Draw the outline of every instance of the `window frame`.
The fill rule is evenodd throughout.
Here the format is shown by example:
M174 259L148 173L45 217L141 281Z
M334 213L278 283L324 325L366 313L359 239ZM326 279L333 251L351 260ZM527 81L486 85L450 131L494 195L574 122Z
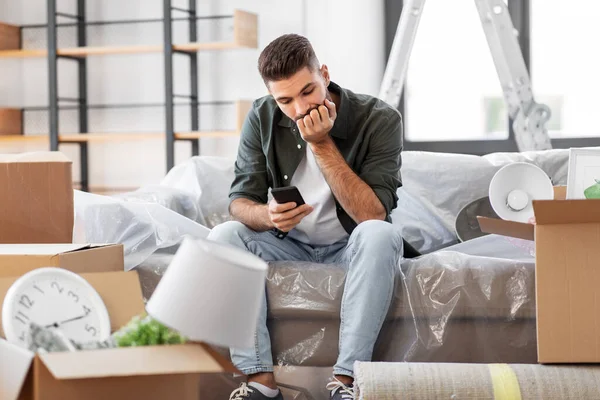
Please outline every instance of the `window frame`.
M404 138L404 150L426 151L433 152L456 153L476 155L483 155L496 152L518 152L511 121L509 118L509 134L507 139L473 140L431 141L415 141ZM508 0L508 8L515 28L519 31L519 42L526 66L531 76L531 23L530 0ZM400 0L384 0L385 56L384 65L387 63L404 1ZM552 138L552 148L589 147L600 146L600 136L596 137ZM407 115L405 101L403 92L398 108L403 117L405 130L407 125L406 121L411 115ZM473 0L460 0L464 2Z

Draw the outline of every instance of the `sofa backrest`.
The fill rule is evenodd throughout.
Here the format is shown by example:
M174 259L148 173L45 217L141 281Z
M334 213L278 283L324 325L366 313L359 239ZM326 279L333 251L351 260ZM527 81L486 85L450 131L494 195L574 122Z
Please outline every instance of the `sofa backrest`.
M454 226L456 218L461 209L474 200L487 196L489 184L493 176L502 166L514 162L529 162L542 168L550 177L554 184L566 184L568 165L568 149L518 153L495 153L484 156L477 156L460 154L407 151L403 152L403 163L401 171L403 187L398 190L399 201L398 206L392 214L393 222L402 226L404 237L423 254L448 246L457 242ZM186 192L200 205L203 221L197 221L207 226L212 227L228 219L228 191L234 176L234 160L220 157L196 156L172 169L160 184Z

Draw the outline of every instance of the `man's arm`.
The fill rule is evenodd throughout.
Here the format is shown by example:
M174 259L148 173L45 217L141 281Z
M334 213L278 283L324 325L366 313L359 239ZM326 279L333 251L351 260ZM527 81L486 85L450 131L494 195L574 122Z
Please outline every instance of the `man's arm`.
M235 176L229 194L230 199L229 212L232 218L244 224L257 232L265 231L276 228L286 233L299 223L303 217L312 212L313 208L306 204L298 207L293 203L278 204L273 200L267 205L268 181L266 159L262 149L260 137L260 125L256 111L253 107L246 118L242 127L240 142L238 149L238 153L234 168Z
M386 211L383 205L371 187L360 178L348 165L329 135L327 138L320 142L311 144L311 148L319 166L335 197L352 219L358 223L373 219L384 220L386 216Z
M360 177L350 168L330 137L329 133L337 116L334 103L326 99L325 105L313 111L297 123L303 137L309 144L318 164L335 197L347 213L358 223L371 219L384 220L395 206L396 202L396 190L399 179L400 155L402 148L402 125L400 115L390 115L386 121L381 121L374 127L377 137L369 140L369 154L361 167Z
M257 232L267 231L274 227L269 217L268 210L268 204L260 204L246 198L236 198L230 203L229 210L231 217L235 220L240 222Z

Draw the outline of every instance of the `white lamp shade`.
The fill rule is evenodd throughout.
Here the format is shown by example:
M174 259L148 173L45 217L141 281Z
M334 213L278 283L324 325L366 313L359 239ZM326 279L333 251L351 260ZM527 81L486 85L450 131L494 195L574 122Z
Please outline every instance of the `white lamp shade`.
M34 355L35 354L16 345L10 343L4 339L0 339L0 399L5 400L15 400L19 397L22 387L30 368Z
M176 330L189 339L226 347L249 348L254 345L254 337L260 305L263 300L268 264L249 252L227 245L203 239L194 240L186 238L181 245L146 306L146 310L151 317Z
M552 182L546 173L540 168L532 164L521 162L516 162L502 167L494 176L491 181L489 189L489 197L491 206L501 219L525 223L534 216L532 200L549 200L553 199L554 195Z

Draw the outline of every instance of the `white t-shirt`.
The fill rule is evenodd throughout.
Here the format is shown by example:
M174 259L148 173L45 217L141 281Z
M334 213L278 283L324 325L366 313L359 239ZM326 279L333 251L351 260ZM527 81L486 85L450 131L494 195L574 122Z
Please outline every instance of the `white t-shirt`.
M342 226L337 216L335 201L330 188L323 175L309 146L305 145L306 153L293 175L289 184L298 188L305 202L313 207L313 211L307 216L293 229L287 235L306 244L317 245L329 245L348 237L348 234Z

